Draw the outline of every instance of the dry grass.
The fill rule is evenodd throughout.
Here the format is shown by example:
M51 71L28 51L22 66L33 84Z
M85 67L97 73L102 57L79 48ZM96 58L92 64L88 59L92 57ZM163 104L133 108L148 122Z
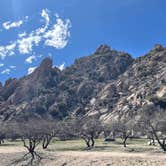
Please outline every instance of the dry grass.
M42 153L43 159L40 165L45 166L157 166L164 166L166 159L166 154L163 153L158 146L147 146L147 140L142 139L138 140L128 141L128 148L123 148L122 143L121 145L121 140L117 140L116 142L112 143L106 143L101 140L96 140L96 147L92 150L89 151L85 149L84 143L82 140L64 141L55 141L50 145L46 151L43 151L40 147L36 150L41 153ZM0 147L0 166L10 165L10 163L16 159L18 159L25 154L26 150L22 147L20 142L8 142Z

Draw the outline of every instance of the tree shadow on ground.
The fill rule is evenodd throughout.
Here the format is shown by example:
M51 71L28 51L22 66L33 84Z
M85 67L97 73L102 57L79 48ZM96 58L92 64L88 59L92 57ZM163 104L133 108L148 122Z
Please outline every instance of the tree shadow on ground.
M12 161L8 166L38 166L41 162L44 157L43 158L43 154L39 153L41 154L34 152L34 155L29 154L31 153L26 153L25 155L18 159Z

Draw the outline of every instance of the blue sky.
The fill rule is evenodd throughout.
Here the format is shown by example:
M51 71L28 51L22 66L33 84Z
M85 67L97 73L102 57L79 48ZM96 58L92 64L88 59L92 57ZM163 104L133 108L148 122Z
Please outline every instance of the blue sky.
M128 52L134 57L141 56L150 50L154 44L159 43L165 45L166 39L166 0L83 0L41 0L39 3L39 0L6 0L4 1L0 1L0 81L3 82L10 77L14 77L18 78L32 71L41 62L44 57L51 56L54 61L54 65L63 68L63 66L68 66L73 63L75 59L93 53L100 44L109 44L112 48Z

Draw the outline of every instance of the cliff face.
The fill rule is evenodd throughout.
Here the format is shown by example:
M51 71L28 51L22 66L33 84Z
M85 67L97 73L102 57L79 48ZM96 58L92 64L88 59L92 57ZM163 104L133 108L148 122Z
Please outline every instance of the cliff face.
M113 117L120 116L127 116L136 114L143 105L154 100L158 103L158 99L161 99L165 106L166 92L166 49L160 45L156 45L149 53L142 57L134 59L127 53L117 51L112 49L106 45L101 45L92 55L85 57L76 60L74 64L62 71L56 68L53 68L51 59L45 58L41 64L33 73L18 80L14 79L9 79L3 87L0 83L0 120L24 119L33 116L38 116L61 119L71 114L80 115L100 115L101 120L108 121Z
M142 57L135 59L133 63L128 68L125 72L118 77L118 79L111 81L105 85L100 93L96 97L92 106L90 106L90 110L89 114L100 113L102 121L109 121L112 117L119 116L127 116L138 115L139 110L142 106L151 102L155 100L162 102L164 108L166 105L166 49L160 45L156 45L149 53Z

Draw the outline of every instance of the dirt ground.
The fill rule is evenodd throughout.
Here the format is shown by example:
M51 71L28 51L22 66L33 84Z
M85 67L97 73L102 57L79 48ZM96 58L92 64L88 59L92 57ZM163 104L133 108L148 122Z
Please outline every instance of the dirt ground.
M58 152L50 151L45 152L45 153L41 162L39 165L42 166L166 166L166 154L160 153L147 153L149 152L144 153L118 152L108 152L88 151L56 151ZM20 158L24 155L26 151L23 147L17 147L13 146L11 147L0 147L0 166L12 166L11 162L15 160Z

